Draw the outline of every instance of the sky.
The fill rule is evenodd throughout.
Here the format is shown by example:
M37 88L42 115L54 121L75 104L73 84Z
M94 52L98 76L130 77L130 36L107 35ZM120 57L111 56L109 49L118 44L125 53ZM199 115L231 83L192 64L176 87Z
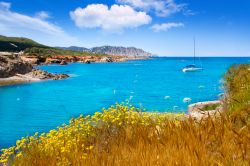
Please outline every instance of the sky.
M109 45L116 46L132 46L140 48L160 56L192 56L193 52L193 39L195 36L198 56L250 56L250 0L98 0L6 0L0 1L0 35L23 37L28 37L40 43L51 46L78 46L90 48L97 46Z

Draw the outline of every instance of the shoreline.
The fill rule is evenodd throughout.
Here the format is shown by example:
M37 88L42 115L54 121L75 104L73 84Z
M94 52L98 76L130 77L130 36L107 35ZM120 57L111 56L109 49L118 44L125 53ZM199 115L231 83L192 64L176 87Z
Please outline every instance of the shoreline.
M17 74L17 75L10 77L4 78L0 78L0 87L3 86L14 85L19 84L23 84L27 83L36 82L42 81L42 79L36 78L29 75L31 74Z
M30 72L25 74L17 74L13 76L4 78L0 78L0 87L3 86L14 85L28 83L37 82L47 80L58 80L65 79L69 77L69 75L65 74L53 74L43 70L38 69L34 69Z
M65 55L60 55L49 57L42 57L34 55L27 55L19 57L25 62L27 62L33 65L33 66L40 65L55 64L66 65L70 63L83 63L87 64L96 63L111 63L124 62L134 60L145 60L150 59L150 57L146 57L140 56L136 57L124 56L83 56Z
M132 57L116 56L114 57L110 56L98 57L92 56L80 57L80 58L76 56L57 56L50 58L46 58L44 62L40 62L40 60L38 56L20 56L21 60L24 62L30 63L32 66L51 65L67 65L71 63L81 63L85 64L98 63L116 63L129 61L134 60L146 60L151 59L148 57ZM28 73L24 74L17 74L13 76L10 77L0 78L0 87L3 86L14 85L28 83L36 82L44 80L48 80L52 79L56 80L60 79L67 78L65 74L53 74L46 72L48 71L43 71L38 69L34 69L34 70ZM41 73L39 73L35 71L39 71Z

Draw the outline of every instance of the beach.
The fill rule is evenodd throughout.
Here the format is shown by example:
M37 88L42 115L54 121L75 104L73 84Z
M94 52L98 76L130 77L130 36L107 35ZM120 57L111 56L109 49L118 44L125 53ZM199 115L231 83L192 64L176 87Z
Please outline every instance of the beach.
M38 78L36 78L34 77L29 74L16 74L18 75L6 78L0 78L0 86L4 86L8 85L19 84L33 82L37 82L42 80Z

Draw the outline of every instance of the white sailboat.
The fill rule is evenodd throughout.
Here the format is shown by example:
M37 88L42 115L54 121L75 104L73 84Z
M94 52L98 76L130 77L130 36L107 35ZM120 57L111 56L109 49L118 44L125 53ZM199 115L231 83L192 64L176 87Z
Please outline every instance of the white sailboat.
M189 72L202 71L203 69L203 68L196 65L196 50L195 43L196 45L195 40L194 38L194 63L190 65L188 65L181 70L184 72Z

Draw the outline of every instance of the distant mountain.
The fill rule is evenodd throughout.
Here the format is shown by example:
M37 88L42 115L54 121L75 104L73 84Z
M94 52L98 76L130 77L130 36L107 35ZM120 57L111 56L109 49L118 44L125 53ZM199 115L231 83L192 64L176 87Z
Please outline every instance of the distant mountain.
M91 50L87 48L83 47L72 46L68 47L57 47L57 48L65 50L75 51L80 52L91 52Z
M72 46L70 47L58 47L58 48L66 50L78 51L83 52L89 52L99 54L115 55L118 56L151 56L152 54L141 49L140 49L133 47L122 47L110 46L94 47L90 49L84 47L80 47Z
M42 48L50 48L46 46L38 43L30 39L21 37L8 37L0 35L0 51L15 52L17 52L25 50L27 48L37 47Z
M56 53L60 54L60 49L62 53L63 51L64 50L69 51L73 51L77 53L82 52L98 54L114 55L119 56L127 56L136 57L134 56L140 57L151 56L152 54L141 49L140 49L133 47L122 47L110 46L94 47L90 49L83 47L72 46L70 47L56 47L56 48L43 45L36 42L30 39L21 37L8 37L0 35L0 51L7 52L12 52L27 51L31 53L38 53L46 51L50 51L46 49L52 49L56 51Z
M141 49L140 49L133 47L121 47L107 46L103 46L101 47L95 47L90 50L94 53L103 54L113 55L126 56L151 56L152 54Z

